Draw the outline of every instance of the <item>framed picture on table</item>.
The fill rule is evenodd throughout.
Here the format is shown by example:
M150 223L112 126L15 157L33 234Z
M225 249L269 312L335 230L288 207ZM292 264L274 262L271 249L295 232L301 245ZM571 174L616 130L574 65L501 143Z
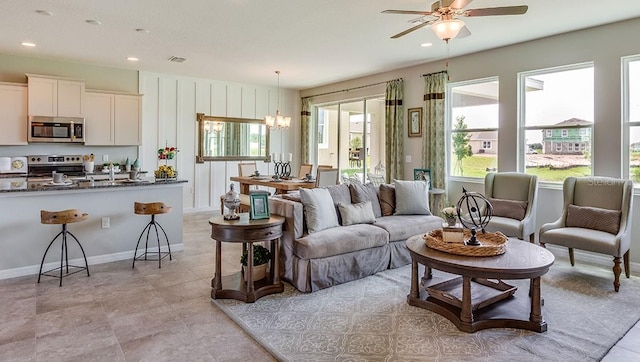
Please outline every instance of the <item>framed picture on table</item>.
M414 180L422 180L427 182L429 191L430 190L432 190L431 173L430 169L414 168Z
M408 137L422 137L422 108L409 108L408 111Z
M250 196L250 219L267 219L270 217L268 197L270 195L267 193L252 193L248 196Z

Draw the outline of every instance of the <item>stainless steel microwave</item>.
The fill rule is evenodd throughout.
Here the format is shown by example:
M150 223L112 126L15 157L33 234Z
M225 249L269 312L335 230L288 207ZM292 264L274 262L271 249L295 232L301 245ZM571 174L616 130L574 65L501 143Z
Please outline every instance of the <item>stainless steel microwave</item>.
M56 117L30 116L28 119L28 142L44 142L67 143L84 143L85 131L85 122L84 118L66 117Z

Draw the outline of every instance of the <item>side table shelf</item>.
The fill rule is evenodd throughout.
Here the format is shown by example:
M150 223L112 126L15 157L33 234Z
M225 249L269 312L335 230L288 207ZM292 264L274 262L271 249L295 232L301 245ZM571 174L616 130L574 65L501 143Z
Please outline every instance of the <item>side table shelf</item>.
M266 295L284 292L284 286L280 280L279 259L280 238L282 234L282 226L284 218L277 216L272 216L268 219L251 220L248 213L240 213L240 220L226 220L221 216L212 217L208 220L212 228L211 238L216 241L216 271L211 283L212 288L211 299L222 299L229 298L251 303ZM222 260L222 242L243 243L243 249L248 251L247 282L243 277L241 271L228 276L223 277L221 268ZM264 280L252 281L253 257L253 242L268 242L272 257L270 263L270 272Z

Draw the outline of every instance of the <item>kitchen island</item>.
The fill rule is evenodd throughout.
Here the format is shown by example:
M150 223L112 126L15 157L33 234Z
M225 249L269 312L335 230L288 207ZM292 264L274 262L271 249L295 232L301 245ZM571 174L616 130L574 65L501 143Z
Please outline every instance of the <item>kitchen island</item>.
M135 245L141 231L149 221L147 217L135 215L133 211L134 202L153 202L160 201L172 206L174 211L159 216L158 220L166 230L171 246L172 252L182 250L182 233L183 185L187 180L156 181L152 179L140 181L117 180L115 181L75 182L70 185L59 185L30 184L25 188L0 190L0 202L2 213L0 220L0 279L33 274L35 279L44 250L51 239L60 231L58 226L40 224L40 210L56 211L75 208L89 214L88 220L70 225L69 229L77 236L84 248L90 265L133 258ZM45 269L59 262L60 253L49 253L45 265ZM81 256L80 252L74 248L69 249L70 264L75 263Z

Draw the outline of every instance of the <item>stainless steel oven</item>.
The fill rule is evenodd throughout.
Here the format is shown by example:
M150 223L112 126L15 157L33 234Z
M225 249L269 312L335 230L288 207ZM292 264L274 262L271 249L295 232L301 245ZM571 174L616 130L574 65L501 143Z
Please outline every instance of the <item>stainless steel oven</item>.
M53 117L31 116L28 119L28 142L44 142L67 143L84 143L85 129L85 125L84 118L64 117Z

